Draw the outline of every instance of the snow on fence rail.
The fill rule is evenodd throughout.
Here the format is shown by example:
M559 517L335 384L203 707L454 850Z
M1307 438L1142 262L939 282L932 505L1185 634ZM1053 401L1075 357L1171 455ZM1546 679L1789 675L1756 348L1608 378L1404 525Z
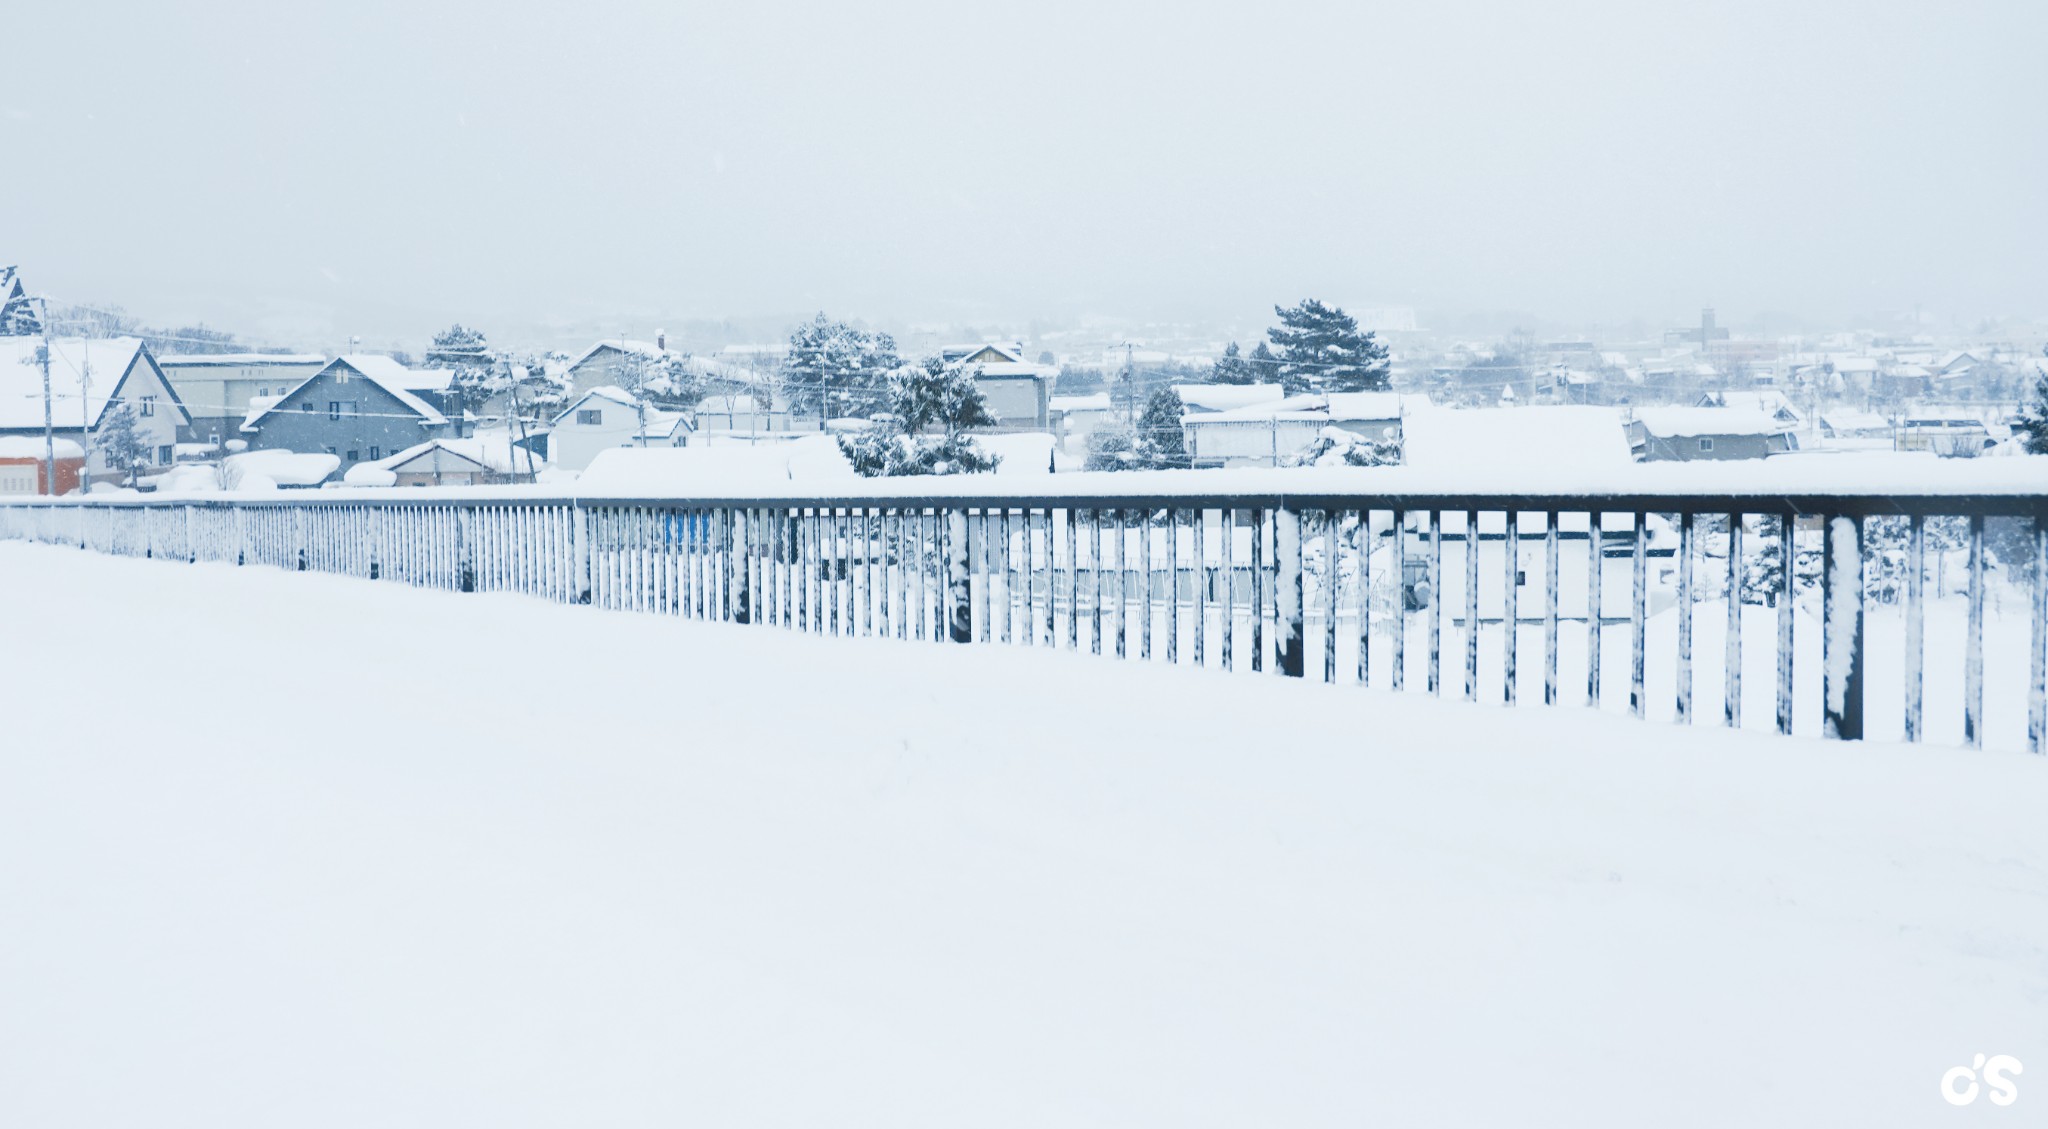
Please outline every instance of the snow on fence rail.
M1823 735L1851 740L1865 736L1866 603L1880 595L1903 605L1899 695L1905 740L1925 739L1928 540L1937 535L1937 577L1953 554L1966 574L1960 661L1962 742L1978 748L1985 738L1986 521L2007 523L2006 579L2027 601L2026 744L2048 752L2048 492L2009 489L1982 493L1569 492L1329 493L1126 491L971 493L956 482L920 495L895 484L867 493L812 497L778 491L724 498L590 498L499 491L323 492L242 499L23 499L0 504L0 538L69 544L114 554L271 565L466 591L514 591L566 602L833 634L1063 647L1164 662L1339 679L1404 691L1415 663L1430 694L1445 691L1446 634L1461 645L1463 697L1518 701L1523 681L1521 636L1540 632L1541 700L1565 702L1559 658L1569 639L1585 689L1568 697L1596 706L1613 696L1602 637L1625 630L1628 710L1647 713L1650 620L1671 616L1673 717L1695 722L1697 609L1721 595L1721 723L1742 726L1745 667L1773 674L1776 731L1793 733L1796 685L1809 687ZM1818 617L1818 679L1795 658L1795 619ZM1746 619L1771 632L1768 656L1746 646Z

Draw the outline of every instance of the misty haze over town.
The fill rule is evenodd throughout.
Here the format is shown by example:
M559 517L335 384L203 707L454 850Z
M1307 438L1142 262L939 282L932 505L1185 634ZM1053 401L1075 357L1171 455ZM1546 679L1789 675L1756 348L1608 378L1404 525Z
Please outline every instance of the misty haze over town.
M1925 1126L1959 1116L2037 1124L2048 1045L2048 4L2018 0L1129 3L250 2L69 0L0 16L0 1127L434 1126Z

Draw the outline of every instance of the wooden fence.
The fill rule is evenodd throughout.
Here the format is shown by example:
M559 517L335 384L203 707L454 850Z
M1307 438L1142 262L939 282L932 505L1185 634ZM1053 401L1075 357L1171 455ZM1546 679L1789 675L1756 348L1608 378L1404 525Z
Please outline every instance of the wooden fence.
M1776 731L1794 731L1798 608L1813 606L1820 633L1817 681L1807 669L1823 735L1854 740L1866 733L1866 604L1874 571L1895 579L1904 626L1898 693L1906 741L1924 740L1928 542L1938 528L1967 573L1961 701L1963 743L1979 747L1985 735L1986 521L2006 524L2005 585L2027 593L2026 747L2048 752L2048 494L1881 496L1407 494L739 497L704 499L558 498L532 493L290 492L266 499L22 499L0 504L0 537L66 544L108 553L319 571L461 591L510 591L569 603L834 634L1055 647L1186 664L1409 689L1413 662L1428 693L1446 692L1446 660L1462 666L1462 696L1515 702L1523 694L1522 635L1540 633L1541 701L1600 704L1606 694L1604 635L1626 629L1627 705L1645 716L1652 613L1676 610L1671 648L1673 717L1695 723L1697 608L1717 594L1723 604L1720 723L1743 725L1744 619L1771 616ZM1572 666L1586 677L1582 693L1560 683L1560 642L1581 631ZM1496 628L1484 679L1480 643L1490 621ZM1886 548L1865 543L1881 527Z

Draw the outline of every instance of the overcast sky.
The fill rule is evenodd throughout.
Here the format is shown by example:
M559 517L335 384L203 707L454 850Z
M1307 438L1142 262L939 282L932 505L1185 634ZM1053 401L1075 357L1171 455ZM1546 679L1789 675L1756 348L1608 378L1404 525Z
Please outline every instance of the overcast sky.
M2048 3L2011 2L1626 2L1022 3L541 3L65 3L11 5L1 97L0 257L60 299L116 302L154 322L201 318L231 328L418 337L454 319L494 329L578 319L743 315L809 310L925 321L1061 313L1246 315L1299 296L1444 309L1518 309L1565 321L1782 310L1822 318L1919 307L1968 314L2048 314Z

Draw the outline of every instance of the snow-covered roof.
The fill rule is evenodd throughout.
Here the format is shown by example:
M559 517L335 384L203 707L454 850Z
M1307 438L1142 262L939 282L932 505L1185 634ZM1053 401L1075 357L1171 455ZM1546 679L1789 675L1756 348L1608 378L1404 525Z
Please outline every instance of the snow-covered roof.
M352 354L339 357L295 385L286 393L260 408L255 407L256 401L263 398L251 398L252 409L241 426L242 431L255 431L263 417L276 409L278 404L339 366L345 366L377 386L419 417L424 424L438 426L448 422L443 414L418 396L407 385L417 375L390 357L372 354Z
M1796 421L1804 418L1783 392L1775 389L1756 389L1752 390L1738 390L1706 394L1698 406L1721 406L1761 411ZM1718 398L1718 405L1704 402L1710 398Z
M1885 416L1878 413L1848 409L1832 409L1821 413L1820 420L1822 425L1833 431L1863 430L1868 431L1889 429L1892 422Z
M1533 406L1525 407L1462 409L1443 407L1418 407L1403 418L1404 465L1463 472L1478 466L1554 469L1564 467L1611 470L1635 465L1619 415L1607 407Z
M221 366L250 367L269 365L289 366L324 365L329 358L322 354L263 353L224 353L220 354L170 354L157 357L160 365L166 368L178 368Z
M1780 434L1788 430L1788 425L1765 411L1732 407L1652 407L1637 409L1635 419L1649 434L1666 437Z
M0 459L47 458L48 450L44 438L40 436L0 436ZM85 453L83 446L74 440L63 438L54 438L55 456L60 459L83 458Z
M1113 402L1108 392L1084 395L1054 396L1049 398L1049 411L1055 413L1087 411L1105 411L1113 409Z
M628 392L615 386L606 385L590 389L551 419L551 425L560 426L574 415L588 400L597 399L637 411L640 405L639 401ZM668 410L649 408L647 412L648 435L670 437L678 426L688 426L683 413Z
M143 344L138 338L124 337L99 339L59 338L51 340L50 372L53 413L58 428L77 428L82 417L91 419L95 427L123 377L135 362ZM42 428L44 413L41 366L34 359L43 339L33 336L0 336L0 430Z
M1401 418L1406 411L1429 406L1427 396L1405 395L1393 392L1333 392L1326 395L1329 418L1334 422L1362 420L1384 420Z
M1176 384L1171 387L1190 411L1212 412L1226 411L1258 404L1282 400L1286 395L1284 388L1278 384L1261 383L1244 385L1218 384Z
M814 434L790 441L759 445L664 447L618 447L600 452L578 479L578 491L629 496L636 493L698 489L721 492L744 491L751 486L784 487L794 481L847 479L857 477L832 436Z
M327 453L304 453L278 449L263 449L228 456L225 461L230 470L241 475L258 475L281 486L315 486L326 480L340 465L340 456Z

